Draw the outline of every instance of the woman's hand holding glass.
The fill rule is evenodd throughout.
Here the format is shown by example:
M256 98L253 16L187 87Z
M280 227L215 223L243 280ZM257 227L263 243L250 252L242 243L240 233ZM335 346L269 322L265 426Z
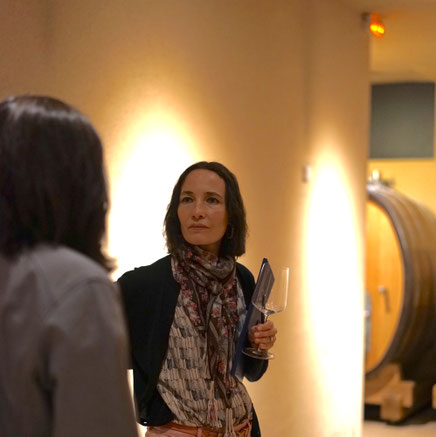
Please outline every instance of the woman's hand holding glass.
M265 323L256 325L252 327L249 333L249 340L251 344L251 347L260 349L266 351L272 348L276 340L277 330L271 320L267 320Z

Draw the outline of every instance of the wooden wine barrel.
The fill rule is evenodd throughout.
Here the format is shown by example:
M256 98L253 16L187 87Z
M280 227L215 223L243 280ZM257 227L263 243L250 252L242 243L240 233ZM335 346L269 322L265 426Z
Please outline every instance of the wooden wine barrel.
M368 201L367 206L366 288L369 295L370 304L369 321L369 346L366 352L365 369L367 379L378 372L384 367L393 363L401 369L401 378L416 381L436 381L436 216L423 205L380 183L372 183L367 186Z

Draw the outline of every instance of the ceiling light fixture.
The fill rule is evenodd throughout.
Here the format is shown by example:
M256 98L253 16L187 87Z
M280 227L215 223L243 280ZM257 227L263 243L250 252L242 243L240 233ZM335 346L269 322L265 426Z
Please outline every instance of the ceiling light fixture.
M378 38L382 38L385 34L385 26L381 19L379 15L375 13L363 13L362 17L364 21L368 26L371 33L373 35Z

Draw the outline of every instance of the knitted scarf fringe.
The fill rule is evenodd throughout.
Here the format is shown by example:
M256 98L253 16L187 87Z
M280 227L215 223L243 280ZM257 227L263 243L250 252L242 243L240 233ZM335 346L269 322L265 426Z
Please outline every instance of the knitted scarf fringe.
M233 426L233 413L232 408L227 408L226 411L226 422L225 433L223 437L237 437Z
M215 398L215 385L214 381L211 381L211 383L209 393L209 397L207 409L207 416L206 420L209 425L209 426L218 428L220 427L220 423L218 419L218 402Z

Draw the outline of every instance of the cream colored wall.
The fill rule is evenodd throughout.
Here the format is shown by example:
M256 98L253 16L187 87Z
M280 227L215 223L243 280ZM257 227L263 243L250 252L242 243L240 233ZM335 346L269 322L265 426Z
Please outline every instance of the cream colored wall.
M38 92L44 88L46 82L47 64L47 46L46 22L47 18L39 0L27 0L23 1L11 0L1 0L0 6L0 99L11 95L32 92Z
M347 8L340 0L205 0L115 0L103 3L95 0L54 1L44 4L43 17L51 17L45 33L49 72L44 89L76 105L91 117L105 141L113 203L110 223L109 250L119 259L120 271L150 262L165 253L161 233L163 216L176 176L190 163L201 159L222 161L237 174L246 204L250 233L246 254L242 260L255 274L264 255L275 265L291 265L291 286L288 310L273 319L280 331L275 351L277 355L264 379L249 386L265 437L294 436L305 437L360 436L362 364L363 215L368 129L368 74L367 35L361 26L359 13ZM302 167L311 165L313 178L305 184L302 180Z

